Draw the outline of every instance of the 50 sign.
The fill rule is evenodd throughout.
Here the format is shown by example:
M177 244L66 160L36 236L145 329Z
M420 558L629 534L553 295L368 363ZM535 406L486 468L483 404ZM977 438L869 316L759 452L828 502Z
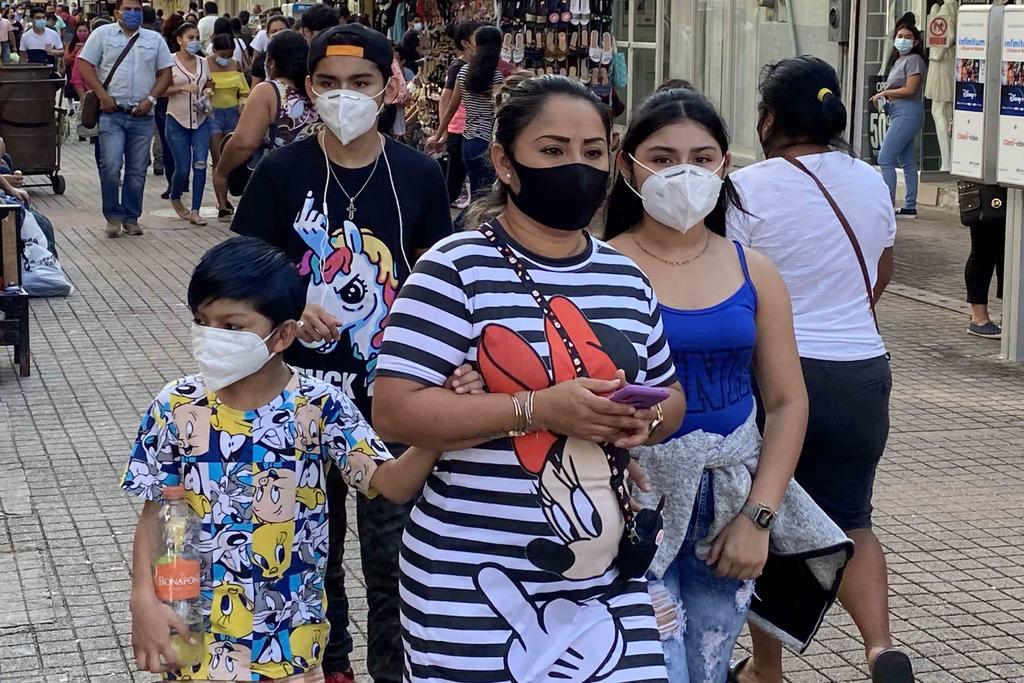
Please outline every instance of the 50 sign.
M878 111L874 103L869 103L869 126L868 130L871 159L873 164L878 165L878 153L889 127L890 121L886 113ZM884 83L884 77L876 76L869 80L868 86L869 92L876 93L881 91Z

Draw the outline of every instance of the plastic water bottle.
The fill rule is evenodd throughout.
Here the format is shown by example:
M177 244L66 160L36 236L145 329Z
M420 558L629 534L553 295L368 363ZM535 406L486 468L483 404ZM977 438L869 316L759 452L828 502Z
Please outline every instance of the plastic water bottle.
M188 634L172 633L171 644L179 668L188 668L199 664L204 653L203 635L204 627L200 596L200 557L198 549L200 521L185 500L185 490L183 486L164 487L161 513L162 529L154 567L154 589L157 598L172 608L185 624ZM193 639L191 645L183 636L189 636Z

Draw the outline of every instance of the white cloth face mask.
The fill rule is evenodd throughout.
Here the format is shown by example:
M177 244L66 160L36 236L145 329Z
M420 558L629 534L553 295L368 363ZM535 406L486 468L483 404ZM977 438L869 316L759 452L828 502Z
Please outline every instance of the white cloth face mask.
M386 87L372 97L357 91L341 89L333 89L321 94L314 93L316 97L315 105L322 121L341 142L346 145L374 128L379 114L383 110L384 103L378 106L375 99L386 91Z
M255 333L237 330L230 330L193 324L192 329L192 346L194 359L208 389L215 392L253 374L262 368L273 357L265 343L277 330L272 331L267 337L261 338Z
M659 222L684 233L703 220L714 209L717 204L724 181L718 174L725 162L725 158L715 171L691 164L676 165L657 172L638 161L634 156L629 156L634 162L652 173L644 182L639 191L626 183L642 199L645 212Z

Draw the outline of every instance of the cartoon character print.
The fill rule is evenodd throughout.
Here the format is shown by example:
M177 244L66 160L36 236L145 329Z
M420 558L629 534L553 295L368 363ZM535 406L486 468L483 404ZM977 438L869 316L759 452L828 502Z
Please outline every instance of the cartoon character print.
M307 402L297 402L295 413L295 445L304 454L319 454L321 450L321 440L323 420L323 412L319 405Z
M367 376L372 376L382 342L384 325L397 293L398 285L393 256L387 246L368 230L361 230L351 221L344 221L342 227L329 232L328 217L314 209L314 199L311 190L292 226L309 248L300 265L299 273L310 276L306 302L319 304L343 323L339 330L343 338L348 333L354 357L366 362ZM334 352L338 342L329 341L310 343L302 341L304 345L324 354Z
M297 479L296 500L304 511L314 511L322 507L326 501L326 484L323 473L323 463L318 460L301 460L296 463L297 469Z
M180 454L186 457L199 457L208 453L210 449L211 418L212 412L210 408L192 403L183 403L173 409L172 415L177 437L177 447Z
M294 446L291 431L289 427L292 417L289 411L285 409L264 412L258 415L253 422L253 442L255 446L259 446L271 453L284 455L290 453Z
M274 637L269 637L262 640L258 645L254 645L254 649L257 653L255 661L251 667L253 673L272 679L285 678L295 673L295 667L285 656L281 643Z
M557 598L535 605L525 590L496 565L484 565L476 576L475 583L497 615L505 620L512 632L505 654L505 664L512 681L519 683L586 683L602 680L615 670L626 649L625 635L621 624L610 611L605 603L596 600L581 604L564 598Z
M259 583L256 588L253 633L271 634L276 632L283 624L287 624L291 621L295 608L283 593L266 583Z
M250 653L250 648L244 644L235 642L214 640L212 634L207 634L206 651L200 665L192 668L189 675L182 675L179 680L247 681L251 679L251 674L249 669Z
M330 628L329 624L325 622L305 624L296 628L291 632L290 641L293 660L296 666L302 670L308 670L320 665L327 644Z
M613 564L624 525L615 493L610 489L611 472L602 446L570 437L541 432L513 439L513 449L522 468L536 477L538 503L556 540L537 537L526 546L526 558L535 566L575 582L601 577ZM561 597L535 605L525 589L497 566L484 566L474 580L496 614L508 623L511 633L504 658L511 679L520 683L539 681L579 682L598 681L615 670L626 649L622 626L602 601L575 602ZM517 333L498 324L488 324L482 331L478 351L478 366L489 391L499 393L539 390L576 377L573 361L553 324L545 320L545 335L550 351L552 374L530 344ZM584 374L592 378L612 379L618 366L625 370L627 378L636 376L639 365L635 350L620 331L601 325L592 325L572 301L556 296L548 302L582 360Z
M260 570L263 580L275 580L283 577L291 565L294 534L294 524L289 521L279 523L265 523L258 526L252 533L252 562Z
M603 575L611 566L616 555L623 524L618 502L610 486L611 473L606 456L599 445L546 431L513 439L513 446L521 467L537 477L539 502L552 531L559 541L536 539L527 546L527 557L538 567L571 580L585 580ZM545 333L550 350L553 378L549 375L542 359L519 334L501 325L489 324L482 330L477 363L489 391L499 393L538 390L576 377L572 361L560 337L549 321L545 321ZM617 354L632 347L617 330L601 326L602 339L579 309L569 299L554 297L549 304L579 352L587 376L600 379L612 379L617 367L605 349L606 345L614 346ZM617 335L623 339L610 339Z
M228 524L245 522L251 519L252 510L251 503L254 492L251 475L251 464L244 462L226 463L227 471L209 493L212 506L212 516L214 524Z
M246 528L228 526L220 530L216 535L200 542L199 548L204 557L209 557L209 565L222 567L239 578L248 578L250 574L250 562L247 547L249 532Z
M246 638L252 634L254 621L253 614L254 605L243 584L223 581L213 586L213 598L210 615L210 625L213 633L229 636L236 639Z
M252 510L254 519L259 522L266 523L277 523L295 520L296 490L297 486L296 471L283 468L275 468L257 472L253 476L254 493Z

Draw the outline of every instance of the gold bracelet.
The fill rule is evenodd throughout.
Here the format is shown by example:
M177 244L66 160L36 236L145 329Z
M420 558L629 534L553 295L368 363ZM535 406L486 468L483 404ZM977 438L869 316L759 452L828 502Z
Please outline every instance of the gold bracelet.
M529 432L533 432L538 431L534 425L534 407L535 397L537 392L534 390L529 392L526 401L525 407L526 429Z
M515 421L513 429L512 429L507 432L507 436L513 438L526 435L528 432L521 428L524 417L524 412L522 404L519 399L515 394L510 394L515 412Z

